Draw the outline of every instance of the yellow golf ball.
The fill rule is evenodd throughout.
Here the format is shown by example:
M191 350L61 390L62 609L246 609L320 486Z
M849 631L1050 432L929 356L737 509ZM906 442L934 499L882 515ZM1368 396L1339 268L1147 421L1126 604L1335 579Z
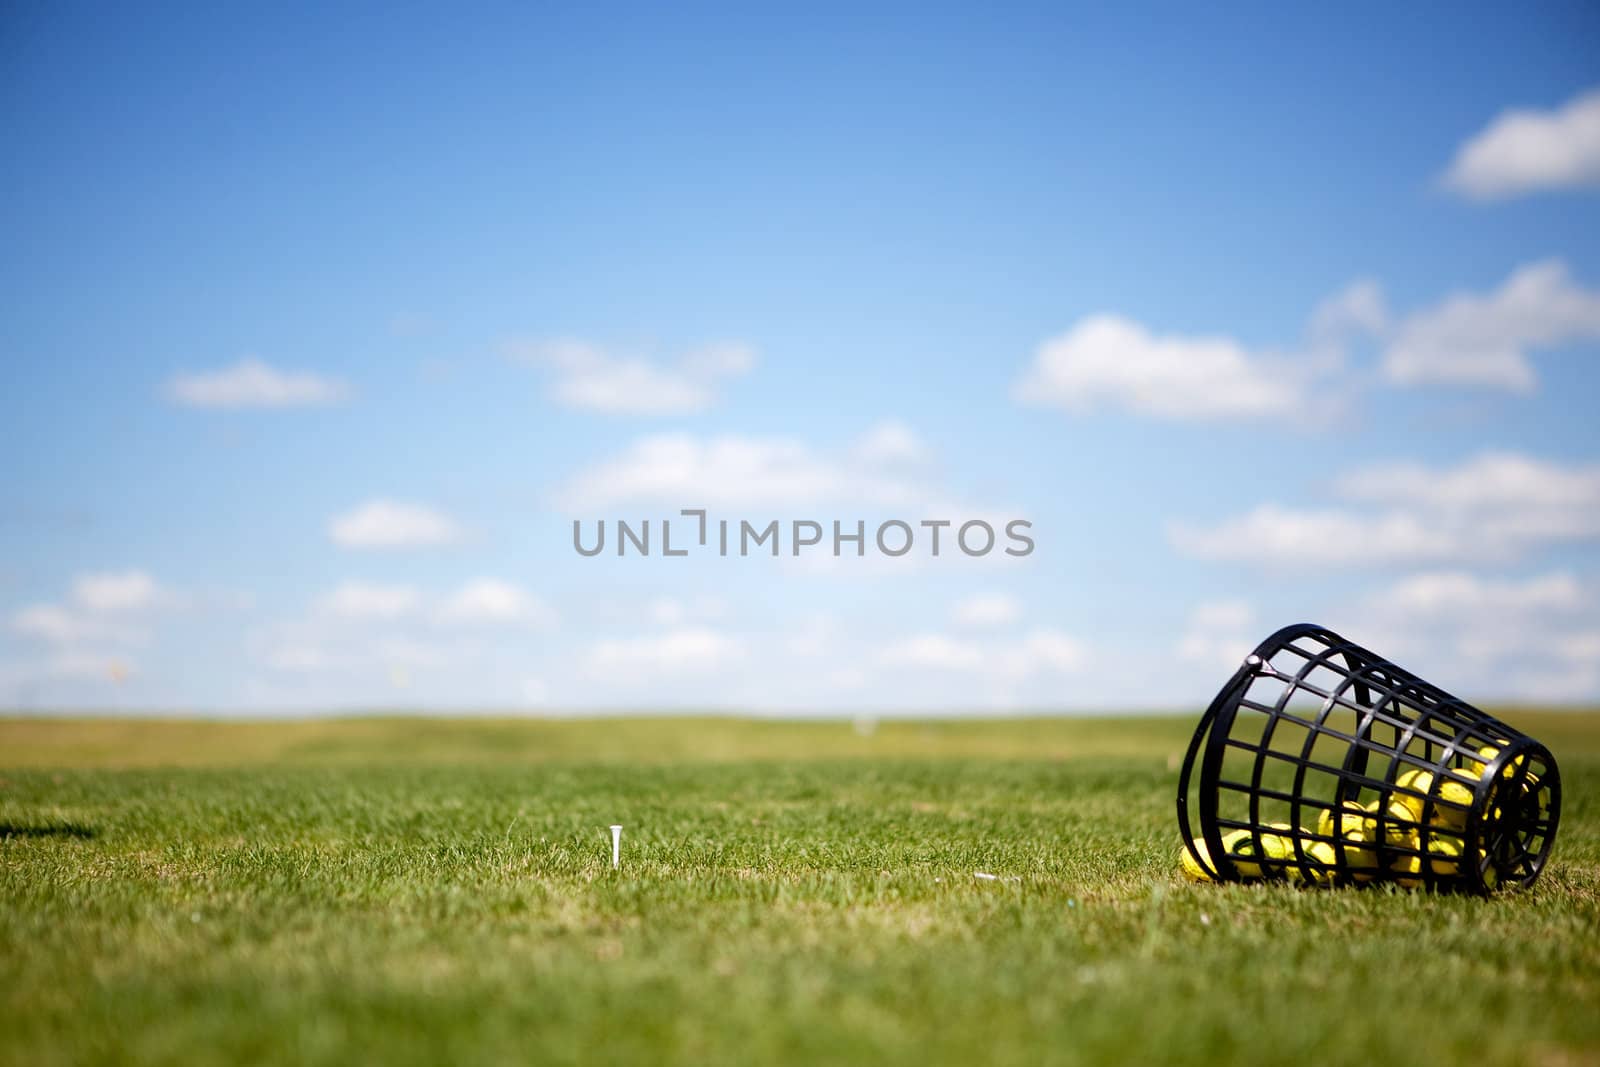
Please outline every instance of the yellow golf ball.
M1281 834L1264 830L1260 835L1260 849L1258 853L1256 838L1251 830L1240 828L1223 835L1223 843L1241 878L1252 879L1278 876L1284 871L1280 865L1259 863L1262 858L1281 859L1293 856L1293 845ZM1283 830L1292 832L1293 828L1285 824L1272 824L1273 830Z
M1414 811L1403 798L1392 798L1384 812L1383 827L1383 842L1390 845L1402 845L1414 832L1419 824L1419 813ZM1374 843L1378 841L1378 814L1383 801L1377 798L1364 807L1367 817L1363 824L1362 833L1365 840Z
M1429 871L1438 878L1456 878L1459 874L1463 847L1460 838L1446 835L1431 836L1427 845ZM1405 855L1397 859L1391 866L1391 870L1403 875L1397 882L1407 888L1416 888L1426 884L1424 878L1418 877L1423 871L1423 857L1419 855Z
M1430 825L1453 831L1464 829L1473 799L1473 791L1462 783L1448 779L1440 781L1437 794L1433 794L1434 776L1432 772L1415 769L1402 773L1396 781L1397 788L1414 791L1422 796L1414 795L1410 792L1394 794L1397 803L1403 803L1411 813L1412 820L1420 822L1424 809L1431 807L1429 820ZM1430 806L1423 798L1430 795L1437 797Z
M1342 803L1336 823L1334 809L1325 809L1320 813L1317 825L1317 836L1322 837L1336 837L1345 838L1362 833L1366 821L1364 810L1356 801L1347 800Z
M1180 868L1185 877L1194 882L1208 882L1213 880L1212 876L1205 867L1211 865L1209 853L1203 840L1195 840L1194 847L1206 866L1201 864L1187 847L1180 847Z
M1520 755L1507 762L1500 775L1504 779L1512 779L1526 761L1526 755ZM1486 745L1478 748L1478 755L1484 757L1486 763L1483 769L1478 772L1480 776L1486 768L1487 761L1491 761L1499 755L1501 749L1492 745ZM1539 776L1529 771L1525 779L1526 784L1530 788L1536 787L1539 781Z
M1322 841L1312 841L1303 847L1309 863L1310 871L1301 873L1301 877L1315 884L1330 884L1335 878L1337 873L1335 848L1332 844Z

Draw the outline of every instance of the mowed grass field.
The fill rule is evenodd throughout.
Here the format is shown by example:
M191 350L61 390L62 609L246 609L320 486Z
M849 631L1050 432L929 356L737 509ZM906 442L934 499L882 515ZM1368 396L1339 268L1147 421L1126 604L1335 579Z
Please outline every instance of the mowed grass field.
M671 719L572 721L366 719L253 724L0 720L0 1063L670 1063L1149 1064L1250 1063L1471 1065L1600 1063L1600 714L1503 710L1501 715L1551 746L1565 778L1564 818L1552 862L1535 888L1483 900L1379 890L1300 890L1287 885L1194 886L1177 875L1173 792L1192 717L885 724L866 737L847 724ZM608 824L625 825L622 870L610 870Z

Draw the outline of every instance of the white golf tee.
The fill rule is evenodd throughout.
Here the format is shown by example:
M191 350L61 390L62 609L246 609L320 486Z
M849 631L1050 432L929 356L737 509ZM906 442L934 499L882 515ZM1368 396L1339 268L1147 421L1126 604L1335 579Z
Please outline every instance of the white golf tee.
M610 828L612 839L612 865L613 869L618 869L620 862L620 841L622 825L612 825Z

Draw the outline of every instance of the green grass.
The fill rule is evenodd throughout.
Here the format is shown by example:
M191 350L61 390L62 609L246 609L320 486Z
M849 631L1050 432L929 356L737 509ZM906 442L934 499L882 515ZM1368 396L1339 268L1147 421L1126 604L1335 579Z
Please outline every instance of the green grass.
M1549 743L1562 763L1566 807L1553 861L1535 888L1484 900L1378 890L1309 891L1281 885L1192 886L1178 879L1172 793L1191 719L1041 720L889 725L864 738L846 725L700 720L573 722L363 720L258 724L0 721L0 1062L642 1063L874 1062L932 1064L1299 1062L1304 1063L1600 1063L1600 714L1505 712L1503 716ZM625 823L623 870L610 871L607 824Z

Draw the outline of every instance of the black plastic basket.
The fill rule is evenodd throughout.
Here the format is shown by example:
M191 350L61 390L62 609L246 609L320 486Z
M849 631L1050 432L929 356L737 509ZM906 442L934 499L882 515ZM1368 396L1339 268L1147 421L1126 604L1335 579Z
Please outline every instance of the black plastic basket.
M1408 887L1486 892L1534 882L1547 860L1560 819L1560 782L1557 764L1546 746L1374 654L1317 625L1301 624L1282 629L1261 643L1217 695L1198 725L1183 762L1176 807L1189 863L1213 881L1283 878L1321 885L1397 882Z

